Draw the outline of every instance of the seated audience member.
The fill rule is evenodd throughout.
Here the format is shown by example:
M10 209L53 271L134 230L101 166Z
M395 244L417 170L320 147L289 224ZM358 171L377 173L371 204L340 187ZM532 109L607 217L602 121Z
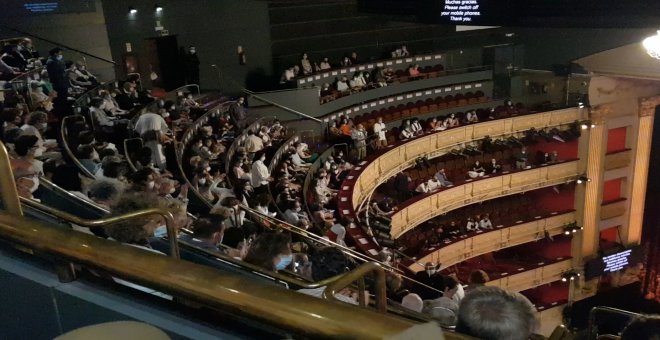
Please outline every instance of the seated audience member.
M79 160L83 167L88 170L91 174L95 174L101 167L99 156L93 146L88 144L79 145L76 153Z
M428 314L435 318L438 318L441 324L452 325L455 321L455 317L459 312L459 306L457 302L453 300L454 295L456 294L459 288L460 284L453 276L442 276L441 284L438 288L442 292L442 296L436 298L426 302L423 310L425 314ZM453 317L442 313L437 313L434 309L436 308L443 308L448 309L454 313Z
M120 194L119 188L112 183L107 181L95 181L89 186L88 191L88 197L97 204L107 209L109 209L115 203L118 198Z
M263 140L252 131L248 129L247 133L247 137L244 143L245 143L245 147L248 154L253 154L264 149L264 145Z
M340 92L346 92L349 90L349 86L347 77L344 76L336 82L336 90Z
M479 229L479 222L474 220L472 217L468 217L467 219L466 226L466 230L470 232L473 231L475 231Z
M480 122L479 121L476 111L472 110L466 113L465 120L467 124L476 123Z
M471 336L482 339L496 339L527 340L535 331L539 325L534 307L528 299L519 293L509 292L497 287L483 286L470 291L460 303L456 331Z
M268 232L260 235L253 241L244 259L244 261L270 271L278 271L283 270L291 264L293 257L291 250L291 240L289 234L281 233Z
M252 176L250 172L246 172L243 167L245 162L241 159L239 159L234 165L232 169L234 175L236 179L243 180L251 180Z
M313 72L312 67L312 66L308 57L307 53L303 53L300 62L301 66L303 75L308 75L312 73Z
M414 132L410 121L408 120L404 120L400 129L399 139L403 140L408 139L414 137Z
M481 270L475 270L470 273L468 284L469 283L470 287L475 288L477 287L484 286L486 282L490 281L490 279L488 275L485 271Z
M366 82L360 72L356 72L353 77L349 82L349 85L352 91L359 91L363 90L366 86Z
M43 162L35 158L38 151L38 141L37 136L26 134L17 137L14 142L14 151L17 157L10 159L10 163L13 170L21 168L26 170L30 173L40 176L44 174L43 166Z
M459 120L454 113L451 113L445 120L445 122L444 122L447 127L448 128L452 128L457 127L460 125Z
M408 295L404 296L401 302L401 305L406 308L416 312L421 313L423 309L424 305L423 301L420 297L420 296L414 293L409 293Z
M346 229L344 226L337 222L331 227L326 235L328 237L330 241L334 242L342 246L346 247L346 244L344 240L345 238L346 233Z
M179 240L192 245L198 248L214 252L221 252L221 250L218 246L222 241L224 230L224 224L218 220L213 220L205 218L199 218L192 224L193 233L192 235L188 234L184 234L179 237Z
M418 136L423 134L423 129L421 125L421 124L417 118L412 119L411 127L413 134L413 135Z
M525 147L523 147L520 152L516 155L516 168L520 170L525 169L528 165L528 155Z
M339 249L332 247L323 247L311 256L311 271L312 279L316 282L322 281L348 272L354 265L350 259ZM352 293L350 289L345 289L333 296L338 300L347 303L358 305L357 297ZM321 286L321 287L309 289L301 289L297 291L307 295L323 298L323 294L327 286Z
M419 67L416 63L415 65L411 65L408 69L408 73L411 78L416 78L420 77L420 74Z
M44 93L44 89L39 81L31 81L30 84L30 97L33 107L38 110L40 109L48 112L52 111L53 107L53 99L57 96L57 92L51 91L48 95Z
M437 178L433 177L432 178L428 180L427 184L430 192L431 192L435 191L439 189L443 186L439 180Z
M489 218L489 215L487 214L483 214L480 219L479 222L479 227L483 230L492 229L493 227L492 223Z
M500 172L502 168L503 167L499 164L498 164L496 159L494 157L492 160L491 158L491 162L489 165L488 172L491 174L495 174Z
M291 205L284 213L284 217L285 221L292 225L297 226L301 219L310 220L306 213L302 211L302 204L297 201Z
M236 259L242 260L245 256L249 247L249 243L246 235L244 231L240 228L229 228L224 231L220 246L225 248L226 254Z
M475 163L472 167L470 171L468 171L469 178L473 178L482 177L485 175L485 170L483 166L481 165L479 161L475 161Z
M48 128L48 118L46 113L39 111L35 111L29 114L26 124L22 125L21 128L24 134L32 135L36 136L38 140L37 143L38 148L35 157L39 157L44 154L47 150L56 148L57 146L56 142L52 141L44 140L43 135Z
M419 193L420 194L425 194L430 192L429 186L427 181L423 181L415 188L415 192Z
M441 169L433 175L440 183L443 187L446 187L451 186L454 184L450 181L449 181L446 175L444 168Z
M621 340L651 340L660 339L660 316L656 315L639 315L634 317L628 325L623 329L621 336Z
M347 67L352 65L352 63L350 57L347 56L343 58L340 64L341 64L342 67Z
M295 68L292 66L284 71L282 75L280 80L280 84L285 84L292 81L297 75L296 76Z
M317 71L327 70L331 69L331 63L330 65L329 60L326 56L319 64L317 67Z
M440 121L435 117L434 117L429 124L431 131L443 131L447 129L447 125L445 124L445 120Z

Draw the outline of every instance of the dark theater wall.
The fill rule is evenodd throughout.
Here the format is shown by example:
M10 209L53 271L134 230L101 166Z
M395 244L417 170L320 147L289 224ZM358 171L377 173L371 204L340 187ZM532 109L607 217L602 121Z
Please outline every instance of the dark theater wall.
M153 1L118 0L103 0L103 6L110 39L112 54L115 59L121 60L126 50L126 44L130 43L133 52L142 58L145 52L144 39L160 35L155 29L157 22L172 34L178 35L178 46L196 45L200 63L200 82L203 89L216 89L220 87L218 71L210 65L215 64L221 67L222 78L221 90L235 92L245 85L246 79L256 79L261 74L271 74L270 38L267 2L248 0L201 0L185 1L175 0ZM237 48L240 44L246 51L247 65L239 65ZM149 78L149 65L141 58L140 71L145 80ZM164 8L159 14L154 10L156 3ZM131 6L139 11L133 15L128 13Z
M59 12L49 13L33 13L26 10L23 4L37 1L0 0L0 24L4 27L0 27L0 39L19 37L24 35L7 29L4 25L13 28L89 53L107 59L112 59L110 49L101 0L91 1L86 9L82 5L88 1L52 1L61 4ZM114 80L114 72L111 64L86 57L88 68L105 80ZM33 39L35 45L43 56L47 56L47 52L55 46L42 40ZM82 56L70 51L65 51L65 58L69 60L81 60ZM62 11L61 9L75 2L76 6L69 6L67 11Z

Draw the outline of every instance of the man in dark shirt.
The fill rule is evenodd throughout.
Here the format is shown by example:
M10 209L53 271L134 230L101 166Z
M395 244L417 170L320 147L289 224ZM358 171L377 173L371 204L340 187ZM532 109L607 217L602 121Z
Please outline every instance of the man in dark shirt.
M49 51L49 57L46 63L46 68L49 78L54 90L57 92L57 96L53 99L54 109L52 112L57 116L62 117L67 114L70 109L67 102L68 94L69 82L66 76L66 69L63 57L62 50L59 48L55 48Z
M190 46L187 54L186 52L185 58L186 80L186 84L199 84L199 71L200 73L199 66L200 62L198 57L196 53L196 49L195 46Z
M241 131L245 126L247 115L246 110L244 106L244 97L239 97L238 100L229 107L229 114L235 126Z

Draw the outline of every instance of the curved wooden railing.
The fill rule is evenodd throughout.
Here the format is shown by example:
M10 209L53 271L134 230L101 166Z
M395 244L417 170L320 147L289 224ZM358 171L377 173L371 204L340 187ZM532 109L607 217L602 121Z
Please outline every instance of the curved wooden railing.
M348 195L352 208L357 209L376 187L398 173L413 165L416 159L421 157L434 158L446 153L451 149L468 142L488 136L492 138L519 133L533 128L540 129L568 124L585 118L586 110L575 108L569 108L560 110L530 114L522 116L483 122L471 125L467 125L440 132L431 133L390 146L386 151L371 157L367 160L358 164L351 173L346 184L342 185L342 196Z
M463 184L417 197L411 200L406 201L404 205L398 206L399 210L392 215L390 235L394 240L408 231L413 229L418 225L430 219L467 205L502 196L509 195L574 181L579 174L578 161L573 160L512 172L502 172L499 176L482 177L478 180L468 181Z
M549 261L538 262L533 268L520 268L517 270L525 270L508 274L496 279L486 282L485 286L494 286L499 287L508 291L515 291L517 292L543 285L549 283L561 280L562 273L572 269L572 258L568 257L562 257Z
M442 53L436 53L432 54L420 55L394 58L354 65L317 72L309 75L301 76L295 79L296 83L298 87L309 86L314 86L315 82L331 82L336 76L351 75L355 72L360 71L370 71L377 67L380 68L388 67L400 69L404 69L411 64L417 63L420 67L431 66L438 64L442 64L445 60Z
M231 170L231 163L238 148L242 146L245 141L247 137L247 131L252 131L257 134L262 125L272 122L276 118L273 116L269 116L267 117L259 117L244 129L240 134L236 136L234 140L230 146L226 151L225 166L225 173L229 174Z
M419 264L429 262L440 263L444 266L451 266L473 257L513 246L538 240L544 238L546 232L551 236L563 234L565 225L576 220L576 215L575 211L570 211L527 222L524 222L514 226L501 228L495 228L486 232L480 233L475 236L456 240L447 245L428 249L425 255L420 256L415 263L408 263L409 268L415 271L419 271L425 269Z

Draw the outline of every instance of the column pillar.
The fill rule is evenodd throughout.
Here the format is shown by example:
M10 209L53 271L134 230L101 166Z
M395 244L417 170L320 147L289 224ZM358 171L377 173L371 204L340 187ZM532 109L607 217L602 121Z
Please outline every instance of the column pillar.
M635 152L632 180L631 179L630 210L628 225L623 227L621 231L621 240L624 245L639 244L641 240L644 210L647 186L648 172L650 157L654 118L656 108L660 103L660 96L640 99L639 112L639 125L636 143L634 148Z

